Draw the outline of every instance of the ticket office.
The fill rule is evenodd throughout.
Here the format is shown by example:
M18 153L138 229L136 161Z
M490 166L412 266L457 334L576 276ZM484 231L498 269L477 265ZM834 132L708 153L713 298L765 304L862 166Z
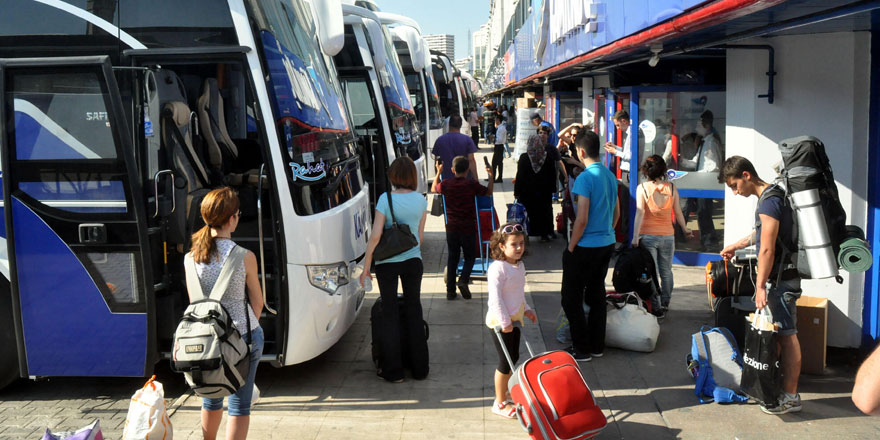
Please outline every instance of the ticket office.
M635 198L638 185L644 178L637 170L646 157L657 154L663 158L669 170L668 176L680 194L682 211L693 236L689 238L676 226L676 241L675 264L700 265L717 258L723 246L724 230L724 186L717 181L717 171L725 157L726 102L724 88L719 86L644 86L594 90L595 127L601 138L625 150L623 142L627 141L630 153L629 166L623 165L621 157L610 154L604 156L603 161L628 187L630 195L628 214L628 243L631 238L635 209ZM628 133L638 132L638 136L630 136L614 124L613 115L620 110L627 110L631 123ZM627 177L626 169L634 170Z

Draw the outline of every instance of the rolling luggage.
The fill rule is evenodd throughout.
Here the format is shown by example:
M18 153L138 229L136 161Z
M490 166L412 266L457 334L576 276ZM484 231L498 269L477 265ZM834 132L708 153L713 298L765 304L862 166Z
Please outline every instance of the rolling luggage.
M403 367L408 369L412 372L414 377L421 378L428 375L428 359L413 359L412 352L410 345L419 341L412 341L407 338L405 309L403 306L403 298L399 296L397 301L399 309L400 339L399 343L401 352ZM376 368L382 368L383 362L383 343L381 328L383 301L378 297L371 309L372 359ZM429 337L429 326L423 318L424 332L424 340L427 341Z
M512 371L512 375L508 385L520 425L532 439L562 440L588 439L598 435L607 423L605 415L598 406L574 358L566 351L549 351L535 356L530 345L525 343L531 357L519 367L515 367L503 341L501 345ZM501 339L501 330L499 326L495 330L497 338Z

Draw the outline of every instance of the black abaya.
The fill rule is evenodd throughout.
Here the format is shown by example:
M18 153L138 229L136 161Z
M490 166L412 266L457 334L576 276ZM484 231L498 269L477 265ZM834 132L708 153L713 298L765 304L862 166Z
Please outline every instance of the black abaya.
M529 236L544 236L553 233L552 202L552 195L556 188L555 182L556 174L556 164L549 159L545 160L539 171L535 173L527 153L523 153L519 158L514 191L515 198L525 206L529 220Z

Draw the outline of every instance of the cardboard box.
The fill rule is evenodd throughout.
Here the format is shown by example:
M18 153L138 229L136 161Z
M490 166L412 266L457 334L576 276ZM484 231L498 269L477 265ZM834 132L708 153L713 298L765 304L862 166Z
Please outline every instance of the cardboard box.
M819 375L823 374L826 363L827 335L828 307L828 300L825 298L802 296L797 300L797 321L798 337L802 353L802 373Z
M517 108L536 108L537 106L535 100L531 98L517 98L516 100L516 104Z
M524 91L523 94L523 98L531 99L535 99L536 97L536 92Z

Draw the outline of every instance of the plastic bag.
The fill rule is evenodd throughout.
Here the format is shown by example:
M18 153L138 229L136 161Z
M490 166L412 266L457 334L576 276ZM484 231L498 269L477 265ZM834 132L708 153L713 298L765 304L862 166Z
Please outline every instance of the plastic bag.
M93 423L81 429L74 432L64 432L54 433L49 429L47 428L41 440L104 440L100 426L99 420L96 419Z
M123 440L163 439L170 440L174 437L171 423L166 411L164 396L164 389L161 383L155 380L155 374L146 383L143 388L136 391L132 397L124 425Z
M743 392L753 399L766 405L776 405L781 392L781 373L777 345L777 332L768 308L764 307L758 313L750 315L750 324L746 330L744 348L742 382L741 387Z
M634 293L626 293L627 299L633 298L637 300L637 304L625 303L621 306L608 302L609 309L607 313L605 344L610 347L614 347L639 352L652 352L656 345L659 334L659 325L655 316L648 312L640 298Z
M571 344L572 340L569 321L563 309L560 309L557 317L556 340L563 344ZM590 307L584 303L583 308L585 316L588 316Z

